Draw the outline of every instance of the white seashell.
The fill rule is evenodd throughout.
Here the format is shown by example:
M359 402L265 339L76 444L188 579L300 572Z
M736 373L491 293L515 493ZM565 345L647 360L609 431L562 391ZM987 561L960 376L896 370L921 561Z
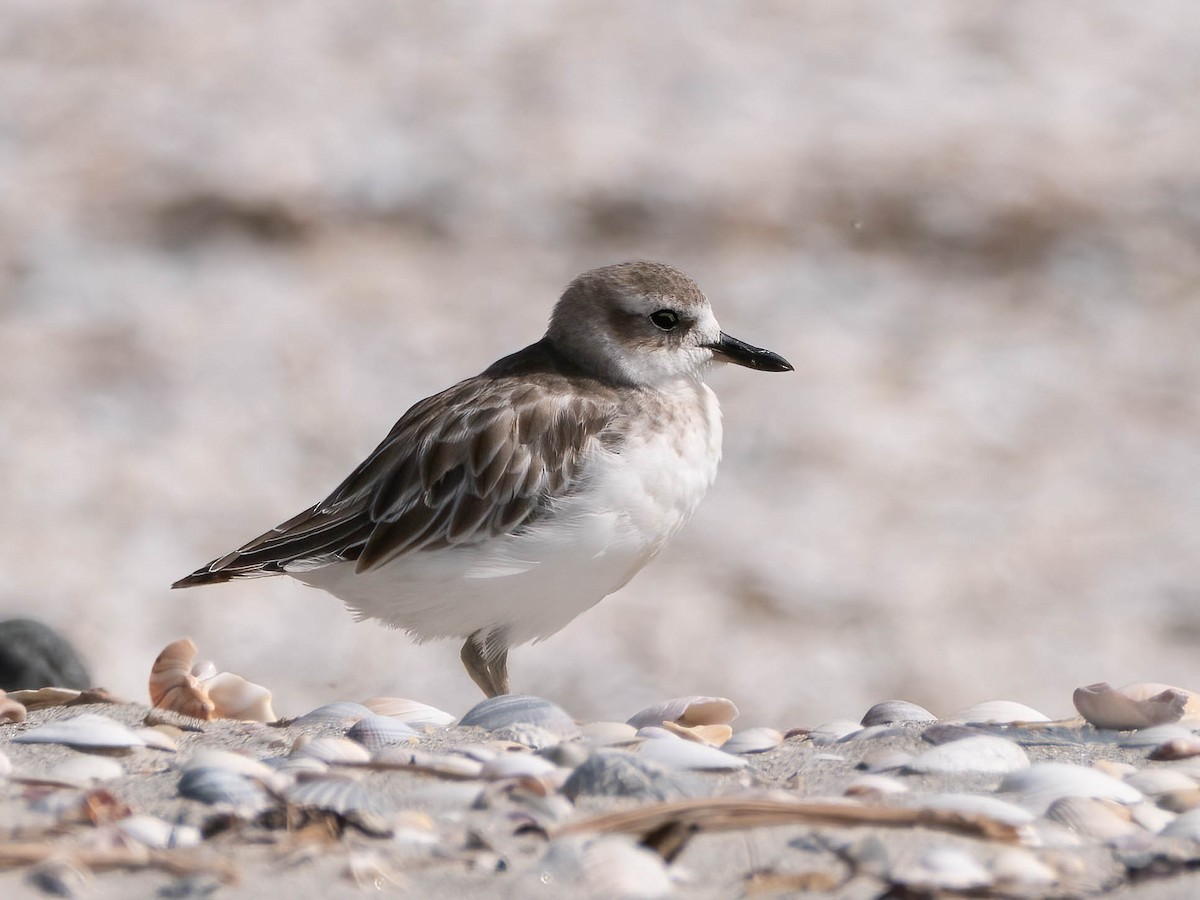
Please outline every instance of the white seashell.
M572 896L606 898L637 898L641 900L653 900L670 896L674 889L665 864L660 856L635 844L632 840L624 837L606 836L588 839L578 837L554 840L548 846L546 852L514 896L534 896L544 892L548 884L556 896Z
M997 790L1003 793L1015 794L1020 805L1040 813L1044 812L1054 801L1062 797L1089 797L1112 800L1127 805L1140 802L1144 796L1132 786L1092 768L1061 762L1045 762L1032 765L1027 769L1007 775Z
M0 778L6 778L12 773L12 765L11 761L7 755L1 752L0 753Z
M361 704L345 701L338 701L322 705L295 719L291 724L295 726L331 725L347 728L360 721L363 717L372 714L372 710Z
M578 727L572 718L556 704L542 698L518 694L507 694L483 700L466 713L458 724L465 727L474 726L490 731L521 724L538 726L562 738L573 738L579 735Z
M117 779L125 776L125 770L119 761L110 757L89 755L76 755L51 768L48 773L50 779L68 784L85 786L98 782Z
M613 722L595 722L583 725L581 729L581 735L588 744L595 747L604 747L637 742L637 729L627 723Z
M1198 786L1196 780L1181 772L1166 768L1152 768L1138 771L1124 779L1125 783L1135 788L1146 796L1153 797L1175 791L1194 791Z
M976 794L932 794L921 797L920 808L971 814L985 816L1015 827L1023 826L1033 822L1036 817L1026 809L995 797Z
M750 754L766 752L774 749L781 745L784 739L782 733L775 729L767 727L754 727L733 734L721 747L724 752L736 754Z
M267 798L265 792L254 782L234 772L220 768L193 768L182 773L178 786L178 792L182 796L210 804L222 803L239 807L258 808L265 805Z
M1190 729L1177 723L1170 723L1135 730L1121 737L1118 746L1130 748L1150 748L1158 746L1174 739L1192 739L1196 737Z
M372 756L372 764L384 768L411 768L458 779L475 779L481 777L483 763L463 756L447 754L436 754L414 750L400 745L383 748Z
M891 880L910 889L923 892L964 891L980 890L992 885L993 877L975 858L965 851L956 847L942 846L927 850L914 861L902 860L889 873Z
M55 720L11 738L13 743L55 743L84 749L107 750L127 749L145 746L145 741L125 725L105 716L91 713L85 713L72 718Z
M1092 764L1092 768L1112 777L1122 780L1134 774L1138 771L1137 767L1132 764L1105 759L1096 759Z
M147 815L132 815L118 821L115 828L131 839L151 849L167 849L197 846L201 841L201 831L194 826L170 823L156 817Z
M847 737L863 730L863 726L850 720L836 720L819 725L810 731L808 737L814 745L822 746L838 742Z
M281 783L286 787L294 782L298 777L325 774L331 769L328 763L314 757L302 756L289 756L287 757L276 757L268 761L272 767L276 778L282 779Z
M387 746L416 739L419 735L410 725L399 719L372 713L362 718L347 731L346 736L371 751Z
M181 770L186 771L201 768L216 768L269 783L275 774L274 770L260 760L249 757L239 753L216 748L200 747L195 750L187 761L182 765Z
M145 747L152 749L173 752L177 750L177 746L174 740L163 731L154 727L135 728L134 733L143 740Z
M881 796L909 792L909 786L899 779L888 776L873 774L865 774L857 777L848 784L843 793L848 796Z
M203 720L212 719L214 706L200 680L191 672L197 650L196 645L190 639L184 638L167 645L160 653L153 664L149 680L149 694L153 708L168 710Z
M1140 803L1130 808L1130 812L1134 822L1147 831L1156 834L1162 831L1177 818L1178 814L1159 807L1151 803Z
M1200 842L1200 807L1180 814L1174 821L1164 827L1160 833L1162 837L1179 838Z
M371 752L361 744L347 738L326 736L311 738L303 734L294 745L289 757L306 757L319 760L329 765L353 765L367 763L371 758Z
M1200 756L1200 737L1190 735L1186 737L1177 737L1169 739L1154 747L1148 758L1154 760L1175 761L1193 759Z
M638 729L636 733L636 737L641 740L674 739L680 739L679 736L660 726L644 726Z
M498 780L510 778L532 777L536 778L548 775L556 771L557 767L547 759L528 753L509 753L498 755L483 764L481 772L482 777L489 780Z
M277 717L271 706L272 693L263 686L250 682L234 673L222 672L202 682L214 707L213 713L216 717L246 721L253 721L265 723L277 721Z
M1132 821L1130 811L1113 801L1086 797L1062 797L1051 804L1045 814L1045 818L1091 840L1100 841L1109 841L1137 831L1139 827Z
M379 813L386 811L389 806L377 792L371 792L360 780L341 774L329 773L303 778L285 792L288 803L330 811L343 815L362 812Z
M912 722L929 722L936 721L936 716L923 707L905 700L886 700L872 706L862 718L861 723L864 727L879 725L888 725Z
M1136 683L1115 689L1105 681L1076 689L1073 695L1074 706L1088 722L1097 728L1119 730L1135 729L1176 722L1187 716L1194 722L1200 712L1200 697L1190 691L1161 684L1149 683Z
M386 716L413 725L425 724L439 726L447 726L455 723L456 717L451 714L426 704L401 698L385 697L377 697L366 700L362 705L378 715Z
M908 771L925 774L979 773L992 774L1005 774L1028 768L1030 763L1025 751L1015 742L997 736L979 735L936 746L918 755L906 765Z
M641 758L672 769L693 770L725 770L743 768L748 765L745 759L708 746L678 739L646 740L638 749Z
M219 673L216 665L213 661L207 660L199 660L191 667L191 674L201 681L206 681L214 677Z
M1059 880L1056 871L1029 851L1015 848L1001 848L991 860L989 867L997 886L1003 889L1003 893L1026 896L1036 891L1039 896L1042 889L1055 885Z
M1022 704L1005 700L983 702L970 706L940 720L947 724L1004 724L1042 722L1051 721L1047 716Z
M665 720L688 727L698 725L727 724L738 716L738 708L729 700L724 698L693 696L672 699L645 708L636 713L627 720L627 724L635 728L640 728L645 725L661 725Z

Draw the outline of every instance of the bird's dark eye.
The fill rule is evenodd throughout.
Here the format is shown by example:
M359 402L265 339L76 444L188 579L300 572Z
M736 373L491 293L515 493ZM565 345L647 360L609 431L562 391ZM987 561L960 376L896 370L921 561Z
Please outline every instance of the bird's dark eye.
M679 321L678 316L674 311L667 309L662 309L652 313L649 317L650 321L659 329L665 331L670 331L676 327Z

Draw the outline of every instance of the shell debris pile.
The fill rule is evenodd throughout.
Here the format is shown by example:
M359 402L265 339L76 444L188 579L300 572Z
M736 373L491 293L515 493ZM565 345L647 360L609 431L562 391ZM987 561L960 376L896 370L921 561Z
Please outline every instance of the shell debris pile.
M860 717L789 728L736 727L737 707L724 698L682 696L608 721L582 722L548 698L513 694L482 701L460 717L404 697L336 700L292 719L276 719L258 685L242 691L250 706L227 700L214 667L196 663L193 644L175 641L156 660L150 686L154 705L88 702L100 694L44 690L0 698L22 708L0 723L0 891L22 879L49 890L45 872L69 871L88 883L110 870L150 869L162 892L182 895L269 873L273 891L286 893L321 884L422 893L436 884L467 896L527 895L554 884L563 896L716 897L796 891L912 896L964 893L1030 897L1088 896L1149 877L1174 879L1184 891L1200 862L1200 746L1192 692L1164 685L1086 686L1073 694L1081 717L1059 721L1011 700L987 701L940 717L910 701L884 700Z

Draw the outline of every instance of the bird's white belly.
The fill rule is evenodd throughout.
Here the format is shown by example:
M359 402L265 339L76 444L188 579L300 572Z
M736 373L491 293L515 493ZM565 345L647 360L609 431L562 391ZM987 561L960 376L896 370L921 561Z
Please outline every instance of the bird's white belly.
M373 618L411 633L417 638L466 637L479 630L507 629L509 646L547 637L620 587L657 554L694 510L715 478L721 443L720 413L713 393L701 383L689 383L690 403L667 420L651 415L634 424L618 452L598 451L586 461L586 479L581 489L564 499L526 531L473 544L407 554L373 570L356 575L352 561L289 574L335 595L361 618Z

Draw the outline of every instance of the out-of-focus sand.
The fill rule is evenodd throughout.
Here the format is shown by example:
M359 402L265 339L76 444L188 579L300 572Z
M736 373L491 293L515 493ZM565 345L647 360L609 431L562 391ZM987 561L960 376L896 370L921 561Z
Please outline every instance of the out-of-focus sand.
M603 718L659 698L700 691L736 698L746 722L815 722L901 695L944 713L971 700L1004 695L1062 716L1072 687L1098 680L1200 683L1200 297L1200 9L1193 4L834 3L789 6L533 4L503 6L214 2L198 6L13 0L0 11L0 97L7 112L0 143L0 614L40 616L64 631L84 652L99 684L141 698L148 664L166 641L188 633L224 667L271 686L285 715L333 698L409 695L461 713L476 699L452 645L414 646L401 635L352 622L333 599L282 579L171 593L171 581L320 498L378 441L407 405L538 337L560 286L582 268L637 256L674 262L701 281L728 332L787 355L797 374L714 373L728 427L722 476L694 521L651 569L545 644L514 652L513 686L552 697L584 718Z

